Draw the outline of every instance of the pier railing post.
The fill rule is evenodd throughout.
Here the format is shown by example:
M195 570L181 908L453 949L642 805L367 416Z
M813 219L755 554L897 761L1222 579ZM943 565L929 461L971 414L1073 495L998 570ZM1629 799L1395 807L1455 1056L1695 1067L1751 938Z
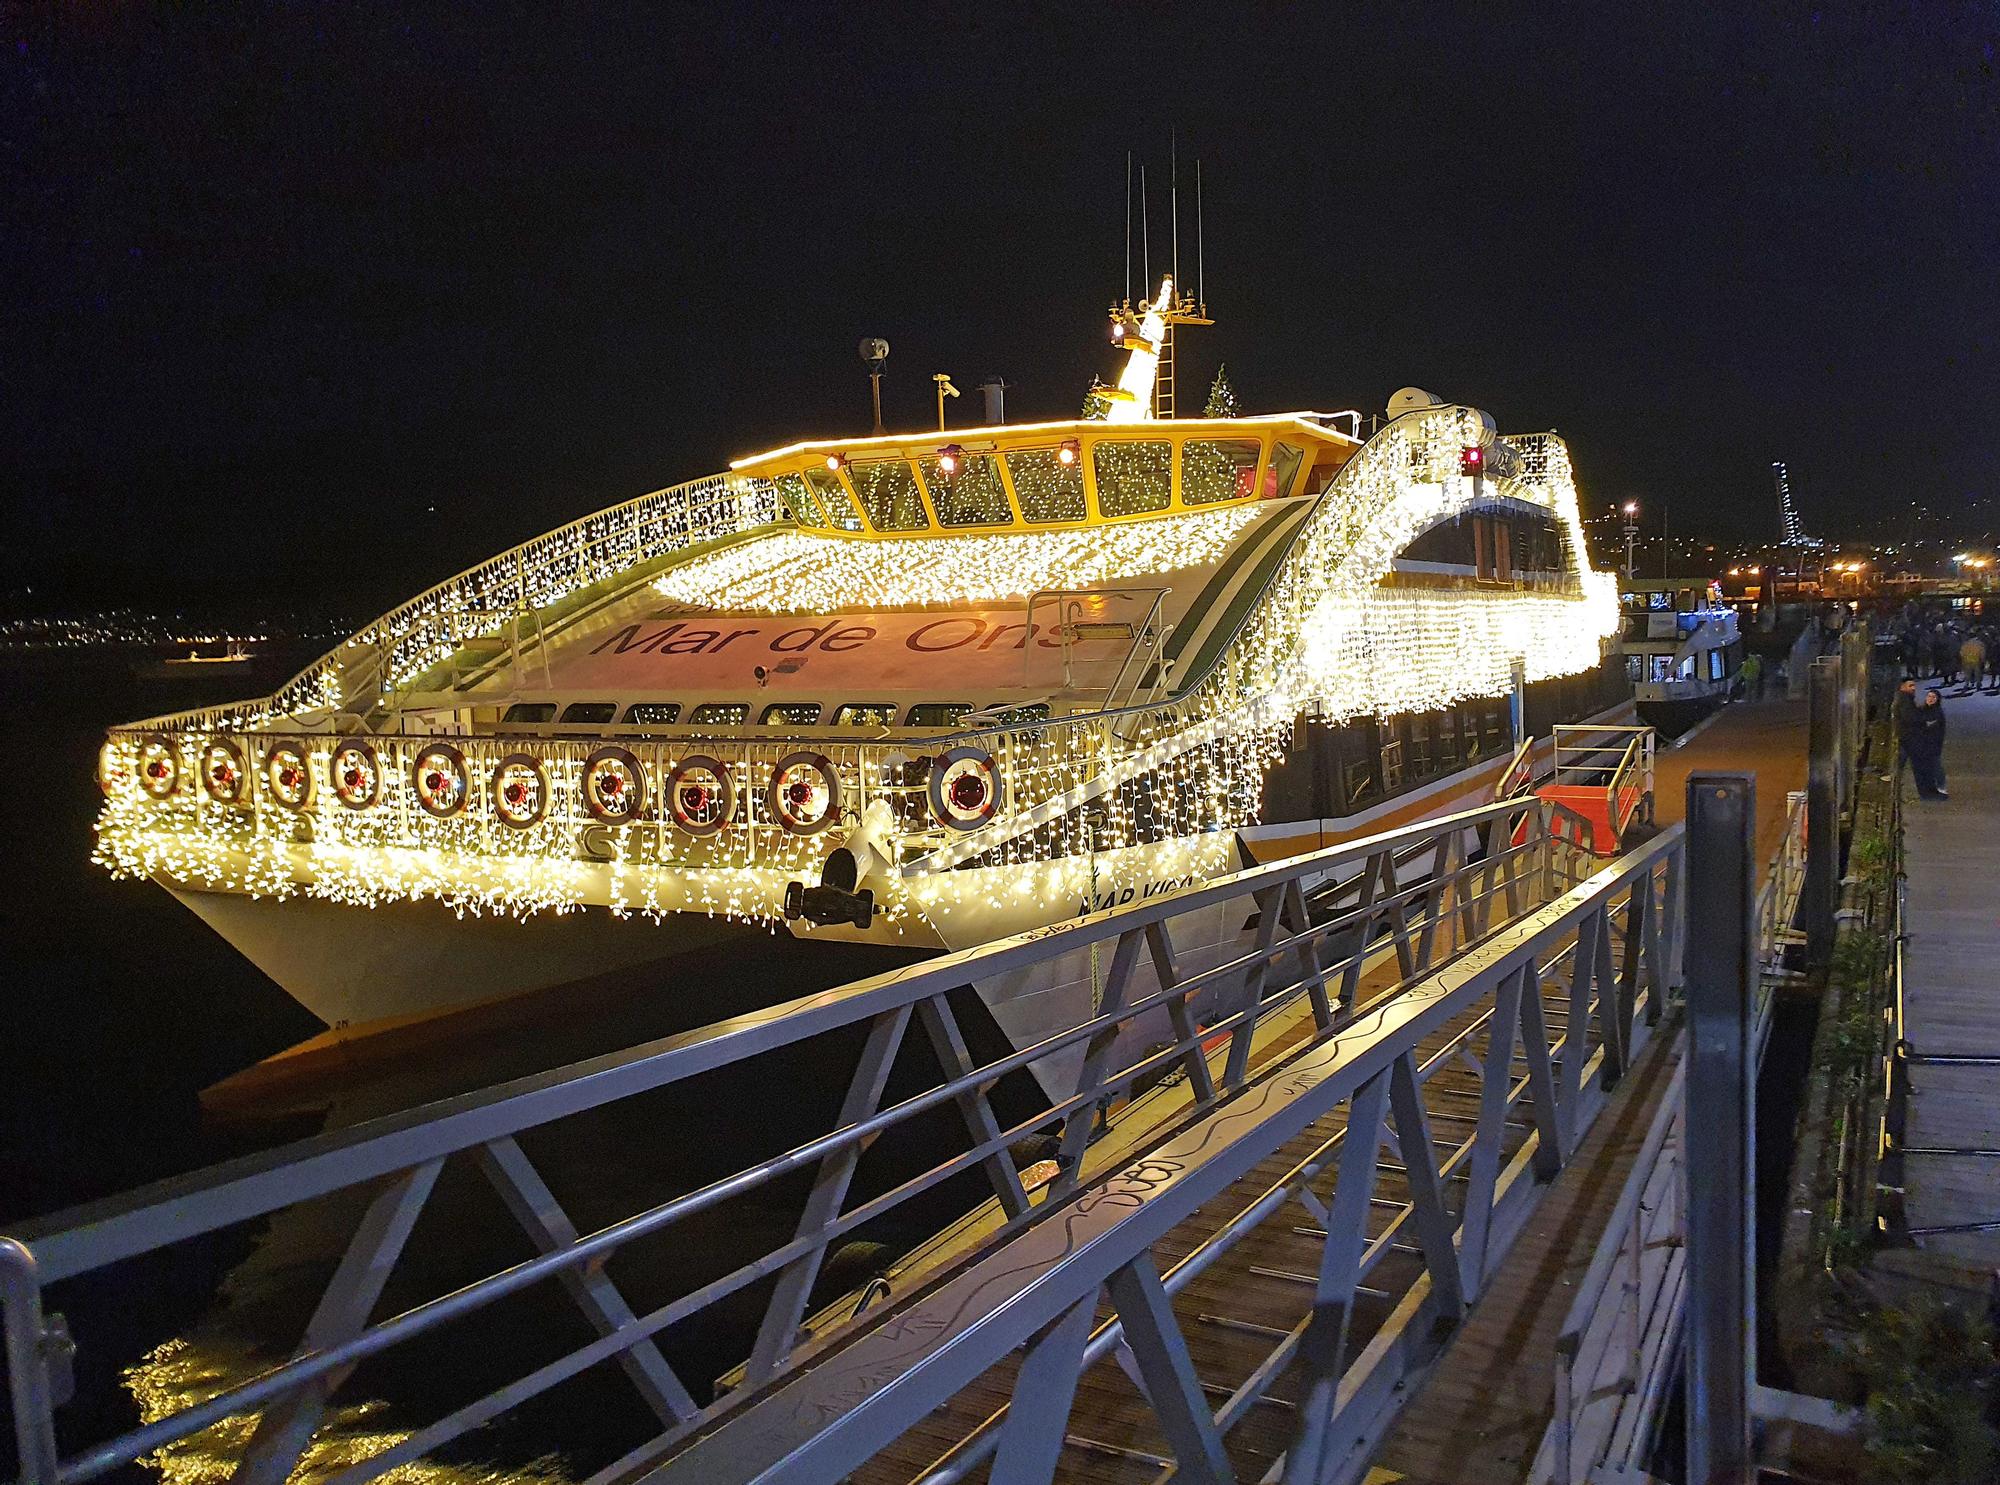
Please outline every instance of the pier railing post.
M1802 908L1809 958L1816 967L1826 964L1831 952L1837 903L1840 789L1838 693L1839 687L1839 661L1828 657L1811 663L1809 678L1809 737L1806 871L1802 894Z
M1692 774L1687 783L1688 934L1686 944L1688 1042L1685 1096L1685 1149L1704 1151L1702 1160L1682 1163L1687 1219L1687 1472L1689 1485L1747 1485L1753 1474L1751 1398L1754 1382L1755 1308L1753 1175L1754 1023L1757 976L1754 935L1754 779L1745 774Z

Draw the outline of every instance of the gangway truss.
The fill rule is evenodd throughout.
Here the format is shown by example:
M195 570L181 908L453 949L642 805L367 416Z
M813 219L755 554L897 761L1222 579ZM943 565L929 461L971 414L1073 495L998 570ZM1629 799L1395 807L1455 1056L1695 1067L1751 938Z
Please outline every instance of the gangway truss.
M226 1465L246 1485L277 1485L299 1471L353 1485L424 1457L597 1366L620 1366L653 1422L593 1480L783 1480L1138 1479L1349 1479L1415 1370L1436 1353L1659 1020L1677 976L1683 859L1678 825L1606 863L1550 827L1555 807L1525 795L1234 875L795 1000L621 1052L248 1157L32 1224L0 1245L0 1291L23 1481L79 1485L235 1419L257 1418ZM280 1365L61 1457L57 1445L64 1283L134 1257L312 1203L361 1214L303 1335ZM532 1150L584 1138L600 1112L726 1067L823 1046L852 1071L825 1132L730 1172L629 1195L626 1215L583 1229ZM586 1344L550 1331L546 1356L501 1385L467 1396L363 1458L315 1455L315 1434L355 1369L392 1350L452 1360L454 1327L553 1284L591 1325ZM477 1170L534 1255L409 1303L384 1291L447 1164ZM1043 1042L999 1055L974 1054L950 998L961 985L1083 952L1102 959L1097 1014ZM822 1271L831 1251L960 1176L991 1192L987 1218L843 1308L826 1309ZM621 1251L783 1189L804 1191L791 1237L761 1251L706 1253L681 1284L645 1293L615 1263ZM675 1360L686 1325L724 1326L743 1313L738 1384L722 1390ZM1072 1068L1066 1094L1017 1113L1000 1094L1043 1061ZM941 1161L877 1169L870 1159L917 1125L950 1138ZM1236 947L1195 967L1190 926L1224 907L1244 926ZM890 1078L914 1019L938 1073L915 1093ZM1128 1053L1119 1029L1164 1009L1171 1040ZM1053 1178L1025 1180L1014 1154L1033 1136L1053 1148ZM1225 1012L1199 1025L1189 1007L1221 987Z

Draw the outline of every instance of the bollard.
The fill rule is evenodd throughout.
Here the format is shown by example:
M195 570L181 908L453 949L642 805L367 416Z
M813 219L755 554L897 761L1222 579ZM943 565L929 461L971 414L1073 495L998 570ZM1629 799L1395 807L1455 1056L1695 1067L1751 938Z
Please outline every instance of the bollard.
M1754 1028L1757 973L1754 931L1754 779L1746 774L1692 774L1687 783L1688 926L1685 951L1688 1040L1683 1146L1702 1158L1684 1162L1687 1257L1687 1479L1691 1485L1747 1485L1753 1474L1751 1399L1755 1381Z
M1806 874L1800 899L1810 964L1822 968L1831 956L1838 888L1839 810L1839 772L1838 661L1829 658L1812 662L1809 675L1809 737Z

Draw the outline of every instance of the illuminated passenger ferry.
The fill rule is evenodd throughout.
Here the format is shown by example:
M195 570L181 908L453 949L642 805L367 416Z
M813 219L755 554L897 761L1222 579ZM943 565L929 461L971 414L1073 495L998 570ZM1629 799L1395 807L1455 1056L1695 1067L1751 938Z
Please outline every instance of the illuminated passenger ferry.
M103 748L98 858L117 874L157 880L328 1024L359 1024L598 976L762 932L951 949L1048 924L1473 801L1509 761L1515 673L1546 720L1568 720L1614 700L1620 667L1602 663L1618 620L1615 580L1587 565L1566 447L1552 434L1500 437L1488 414L1407 388L1365 439L1359 415L1303 412L1210 419L1161 417L1155 371L1177 301L1170 283L1125 318L1126 367L1101 419L801 442L576 521L448 581L366 626L269 698L117 727ZM978 986L1002 1031L1023 1043L1089 1012L1095 971L1087 961L1043 981ZM1243 925L1217 920L1214 949Z

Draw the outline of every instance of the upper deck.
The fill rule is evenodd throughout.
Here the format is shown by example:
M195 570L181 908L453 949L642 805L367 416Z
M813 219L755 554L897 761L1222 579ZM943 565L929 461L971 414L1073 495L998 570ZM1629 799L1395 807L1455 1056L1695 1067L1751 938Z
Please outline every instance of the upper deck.
M1246 418L1157 420L1138 424L1080 420L797 443L733 462L738 476L770 481L783 507L802 528L835 535L904 539L972 532L1034 531L1091 526L1320 492L1359 446L1359 438L1327 426L1333 415L1302 412Z

